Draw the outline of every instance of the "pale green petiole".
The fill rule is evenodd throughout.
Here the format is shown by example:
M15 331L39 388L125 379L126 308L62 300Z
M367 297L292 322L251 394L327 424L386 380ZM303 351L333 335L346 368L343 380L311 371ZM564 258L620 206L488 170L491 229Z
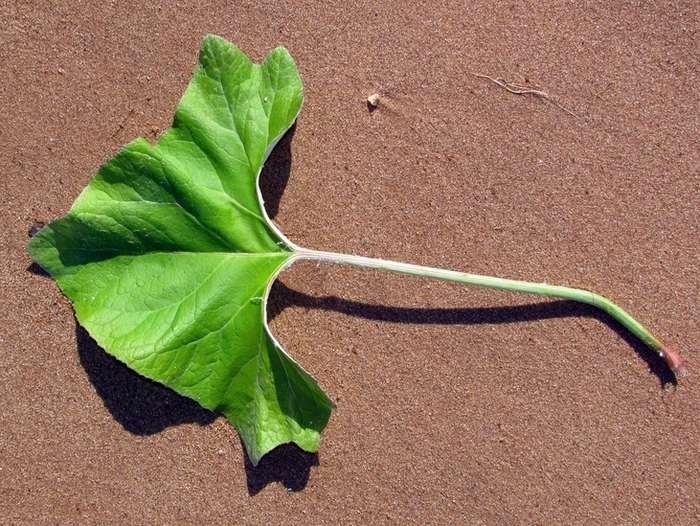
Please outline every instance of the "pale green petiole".
M681 376L686 373L685 360L676 352L664 345L641 324L624 310L606 298L588 291L560 286L499 278L466 273L366 257L305 249L294 247L295 254L290 260L304 259L378 269L407 274L504 290L564 299L585 303L601 309L620 323L662 358L676 375Z

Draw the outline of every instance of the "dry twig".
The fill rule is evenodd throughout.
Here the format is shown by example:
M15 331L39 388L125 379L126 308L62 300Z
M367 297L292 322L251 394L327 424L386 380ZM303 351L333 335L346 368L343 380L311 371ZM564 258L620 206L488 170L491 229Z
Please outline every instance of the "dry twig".
M513 83L510 83L501 78L494 78L486 75L474 73L476 77L487 79L511 93L519 95L533 95L553 104L568 114L578 118L578 116L552 99L546 92L529 88L529 87Z

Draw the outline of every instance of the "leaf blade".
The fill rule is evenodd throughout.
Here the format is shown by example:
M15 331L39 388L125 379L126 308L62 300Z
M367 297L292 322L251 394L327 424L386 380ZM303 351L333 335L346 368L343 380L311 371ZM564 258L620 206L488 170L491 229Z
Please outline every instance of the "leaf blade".
M223 412L239 431L254 465L266 451L291 440L306 450L314 451L334 405L313 379L279 346L267 327L265 305L270 282L290 262L294 252L269 221L260 200L257 182L263 164L279 139L293 123L302 105L301 81L291 57L282 47L272 51L261 65L255 65L239 50L219 37L205 37L193 78L176 111L173 126L153 146L141 138L131 142L99 171L65 216L49 224L29 242L28 251L50 273L73 303L79 321L103 348L142 374L200 402L204 407Z

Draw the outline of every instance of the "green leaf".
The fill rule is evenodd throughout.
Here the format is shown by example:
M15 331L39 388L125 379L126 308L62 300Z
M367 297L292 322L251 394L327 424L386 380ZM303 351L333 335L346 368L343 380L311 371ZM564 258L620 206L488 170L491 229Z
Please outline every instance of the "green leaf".
M302 105L302 85L295 65L285 48L273 50L260 66L252 63L240 50L219 37L205 37L193 78L176 111L173 126L153 146L141 138L134 141L102 167L65 216L49 224L31 240L27 248L34 259L52 275L73 304L79 321L104 349L140 373L198 401L203 407L223 412L242 437L251 461L256 465L262 455L281 443L294 442L307 451L314 451L334 405L313 379L276 343L267 326L265 305L270 285L279 272L292 261L293 249L267 218L257 184L262 165L278 141L292 125Z

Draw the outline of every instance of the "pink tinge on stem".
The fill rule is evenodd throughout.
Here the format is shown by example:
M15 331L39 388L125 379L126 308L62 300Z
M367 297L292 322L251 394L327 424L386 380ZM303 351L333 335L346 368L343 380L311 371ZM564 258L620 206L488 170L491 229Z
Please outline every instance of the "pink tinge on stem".
M686 361L675 351L669 348L664 348L662 352L661 351L661 356L667 364L672 371L678 376L685 376L687 373L686 365Z

